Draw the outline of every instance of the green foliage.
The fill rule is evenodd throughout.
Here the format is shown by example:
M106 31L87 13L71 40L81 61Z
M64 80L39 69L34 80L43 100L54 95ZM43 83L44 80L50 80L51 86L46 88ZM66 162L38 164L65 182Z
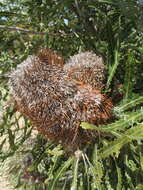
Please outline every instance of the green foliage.
M143 103L142 85L143 81L143 30L142 26L143 12L141 1L133 0L76 0L72 1L62 0L4 0L0 2L0 104L0 160L6 163L15 189L31 189L65 190L69 189L76 190L107 190L122 189L139 190L143 189L143 111L142 107ZM116 104L113 111L115 116L114 121L106 125L99 126L95 126L88 123L81 123L81 127L90 130L96 130L97 134L93 143L82 150L78 150L71 155L64 152L61 146L45 140L33 130L30 122L14 110L10 97L8 85L9 72L13 69L29 55L36 51L41 46L51 48L60 52L66 59L78 51L91 50L97 54L102 56L107 67L108 73L105 92L110 96L115 97L117 92L122 91L124 96L122 100Z

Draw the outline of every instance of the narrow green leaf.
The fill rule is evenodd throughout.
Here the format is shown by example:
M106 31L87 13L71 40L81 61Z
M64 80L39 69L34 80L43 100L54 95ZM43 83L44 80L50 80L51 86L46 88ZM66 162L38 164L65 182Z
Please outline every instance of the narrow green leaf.
M4 144L5 144L6 140L6 138L1 142L0 147L0 153L2 149Z
M117 185L116 190L122 190L122 177L121 170L118 166L116 160L115 163L117 172L118 180L118 181Z
M134 66L135 62L134 55L130 49L127 54L128 58L126 62L126 67L125 71L126 71L124 79L124 92L125 90L124 98L124 102L126 102L130 97L131 99L132 94L133 80Z
M142 103L143 103L143 96L141 96L132 100L129 100L129 102L121 106L115 107L114 109L116 113L117 111L120 115L120 113L125 111L138 105Z
M111 83L116 71L119 64L119 39L118 37L116 47L114 51L115 51L114 54L114 63L111 69L108 79L107 80L106 89L107 91Z
M54 180L49 184L48 190L55 190L55 186L58 180L63 174L66 170L67 169L70 167L74 160L74 157L70 157L67 161L63 162L65 163L63 164L62 165L55 174L54 176Z
M98 2L103 3L112 4L110 5L117 4L111 0L98 0Z
M98 159L98 155L97 146L96 144L95 147L93 151L93 156L92 160L93 158L93 163L94 171L96 178L93 178L93 183L96 188L100 190L101 188L102 190L101 181L102 183L103 171L101 160Z
M9 140L10 148L13 150L15 150L16 147L15 146L14 139L15 141L15 134L14 136L11 129L8 129Z

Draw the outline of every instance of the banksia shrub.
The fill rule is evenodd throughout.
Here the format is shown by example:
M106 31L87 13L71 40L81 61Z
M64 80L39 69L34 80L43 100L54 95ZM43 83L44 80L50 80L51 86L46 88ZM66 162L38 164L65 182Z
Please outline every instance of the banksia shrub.
M105 68L101 58L90 52L81 53L75 56L71 57L69 61L63 67L64 63L63 58L58 54L47 49L42 49L37 55L28 57L25 61L18 66L16 70L11 73L10 84L13 97L16 109L29 118L40 133L42 133L45 138L53 140L58 143L62 143L66 148L69 147L73 150L77 149L91 141L96 134L96 131L87 130L80 127L80 122L87 122L98 125L105 123L112 118L112 102L106 95L100 94L104 86Z

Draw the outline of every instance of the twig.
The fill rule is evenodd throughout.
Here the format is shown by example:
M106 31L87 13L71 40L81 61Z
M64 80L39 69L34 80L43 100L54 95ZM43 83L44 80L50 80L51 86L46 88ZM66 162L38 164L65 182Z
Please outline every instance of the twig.
M33 31L25 29L18 27L13 27L4 25L0 25L0 29L4 29L12 31L19 31L25 33L31 34L44 35L48 33L46 32L41 32ZM49 33L49 35L57 36L62 35L63 36L68 35L63 31L59 31L59 33Z
M75 5L79 16L82 17L82 12L81 12L79 7L78 2L79 1L75 0Z
M26 33L35 34L44 35L47 33L45 32L40 32L28 30L21 28L17 27L13 27L2 25L0 25L0 29L5 29L13 31L20 31Z

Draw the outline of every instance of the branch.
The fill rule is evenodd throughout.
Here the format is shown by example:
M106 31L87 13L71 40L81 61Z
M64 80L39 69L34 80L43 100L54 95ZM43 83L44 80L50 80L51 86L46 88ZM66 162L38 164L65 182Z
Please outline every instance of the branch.
M12 31L19 31L25 33L31 34L44 35L48 33L46 32L40 32L28 30L18 27L13 27L4 25L0 25L0 29L4 29ZM57 36L61 35L62 36L66 36L67 34L63 31L59 31L59 33L49 33L49 35Z

